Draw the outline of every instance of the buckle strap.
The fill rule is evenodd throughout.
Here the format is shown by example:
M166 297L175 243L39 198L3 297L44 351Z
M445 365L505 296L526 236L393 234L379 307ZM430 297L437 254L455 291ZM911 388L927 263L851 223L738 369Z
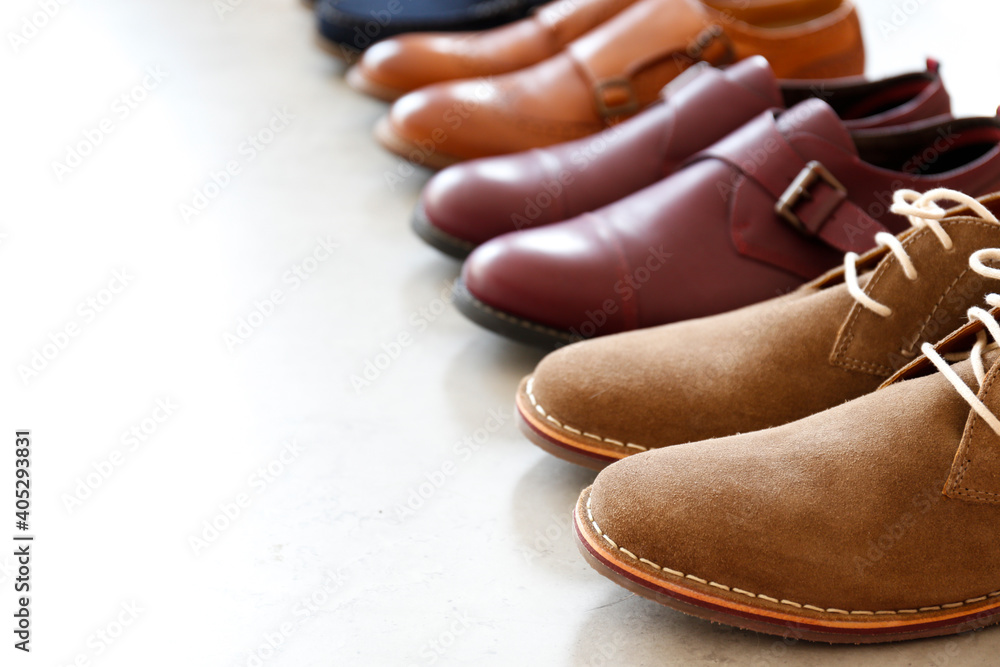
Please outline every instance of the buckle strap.
M736 61L734 46L719 26L711 25L696 35L685 49L676 51L670 57L681 70L674 79L686 82L702 73L698 66L703 64L709 67L730 64ZM626 75L597 80L593 84L593 90L597 112L603 120L608 121L633 115L641 110L642 106L630 77ZM721 58L715 58L710 62L706 57L706 51L717 42L722 45L724 50Z
M815 238L842 252L867 250L874 235L888 229L850 200L847 189L826 166L816 160L807 162L789 143L776 126L774 111L768 111L727 137L693 157L689 162L711 159L722 160L773 197L775 216L798 233Z
M847 194L846 188L837 180L835 176L818 161L809 161L775 203L775 212L800 232L815 234L846 198ZM834 195L825 198L825 202L818 204L808 219L809 223L803 221L795 210L802 199L810 200L814 199L811 189L818 181L828 185Z
M587 83L594 100L594 109L601 119L609 123L636 112L656 98L645 99L650 92L636 87L639 77L665 82L699 60L721 65L735 60L735 50L720 21L701 2L633 3L603 25L600 31L592 31L569 44L565 51ZM656 44L657 48L650 52L649 44Z
M607 120L618 117L633 115L641 109L637 94L628 78L619 77L596 82L594 86L595 103L599 114L603 120Z

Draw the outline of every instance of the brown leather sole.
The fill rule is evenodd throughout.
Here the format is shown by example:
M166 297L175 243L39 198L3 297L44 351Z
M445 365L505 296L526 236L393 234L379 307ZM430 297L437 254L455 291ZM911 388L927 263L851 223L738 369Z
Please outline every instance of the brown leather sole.
M358 66L354 66L346 73L345 78L348 85L354 90L383 101L392 103L409 91L403 91L384 86L378 83L373 81L364 74Z
M515 399L518 428L528 440L550 454L566 461L594 470L599 471L628 455L615 456L608 453L607 449L599 449L582 442L576 442L561 436L557 430L545 426L543 419L525 391L527 380L523 381Z
M782 637L829 643L880 643L954 634L977 629L1000 622L1000 592L960 603L948 610L939 605L928 611L908 610L901 612L857 612L813 610L789 601L770 601L762 596L711 582L639 559L599 531L589 512L590 487L583 492L576 508L575 521L578 545L586 561L602 575L632 592L671 608L705 620Z
M476 247L473 243L455 237L443 231L434 224L427 215L422 202L418 202L411 219L411 227L418 236L432 247L451 257L462 260L466 258Z
M419 165L435 170L441 169L461 161L458 157L448 155L437 150L429 152L424 148L397 134L391 125L388 116L384 116L376 124L374 131L375 138L386 150L402 158Z

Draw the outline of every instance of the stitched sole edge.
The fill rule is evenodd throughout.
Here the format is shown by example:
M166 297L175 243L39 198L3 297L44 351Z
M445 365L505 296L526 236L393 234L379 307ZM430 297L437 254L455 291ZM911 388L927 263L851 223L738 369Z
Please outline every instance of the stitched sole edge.
M520 318L492 307L472 296L461 278L455 283L454 296L454 304L459 311L469 319L490 331L519 342L545 349L554 349L579 340L571 334Z
M376 123L373 133L375 138L382 147L397 156L410 162L409 155L415 152L423 155L424 149L399 135L392 127L388 116L384 116ZM413 164L435 170L439 170L462 161L462 158L449 155L438 151L424 156L423 162Z
M386 102L392 103L410 91L401 90L382 85L374 81L365 75L359 66L355 65L349 69L345 75L345 80L349 87L356 91Z
M471 242L457 238L441 230L432 223L427 215L422 200L417 205L411 217L411 227L418 236L429 245L449 256L456 259L463 260L475 249L476 245Z
M599 471L625 456L619 456L607 449L592 448L577 442L556 437L532 417L530 404L524 392L524 381L516 396L516 420L520 431L530 442L555 457L589 469Z
M859 644L880 643L954 634L974 630L1000 622L1000 601L988 601L962 612L931 612L902 616L881 616L872 621L858 620L845 621L843 616L816 612L797 614L774 610L721 596L714 588L687 580L668 581L616 557L596 534L586 515L586 505L593 487L588 487L581 495L576 507L574 521L578 547L588 564L604 577L636 594L670 608L705 620L771 635L818 642Z

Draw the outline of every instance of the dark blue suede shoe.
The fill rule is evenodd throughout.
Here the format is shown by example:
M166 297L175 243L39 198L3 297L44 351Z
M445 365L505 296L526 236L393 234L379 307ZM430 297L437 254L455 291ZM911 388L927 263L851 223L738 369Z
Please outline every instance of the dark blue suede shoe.
M351 62L361 52L376 42L398 34L410 32L478 30L494 27L522 18L547 0L317 0L315 8L321 45L331 53Z

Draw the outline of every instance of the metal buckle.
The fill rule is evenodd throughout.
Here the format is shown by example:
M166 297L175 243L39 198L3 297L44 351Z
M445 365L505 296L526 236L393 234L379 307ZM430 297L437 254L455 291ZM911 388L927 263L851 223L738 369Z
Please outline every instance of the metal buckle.
M639 100L629 80L622 78L608 79L597 84L594 89L595 99L598 111L603 118L631 115L640 110ZM624 104L609 106L604 96L605 90L623 89L627 95L628 99Z
M818 181L822 181L842 195L846 195L847 190L836 178L833 174L818 161L809 161L780 197L774 207L775 212L798 230L805 233L810 232L794 210L800 199L812 199L809 189ZM829 215L844 198L843 196L823 214L823 218Z

